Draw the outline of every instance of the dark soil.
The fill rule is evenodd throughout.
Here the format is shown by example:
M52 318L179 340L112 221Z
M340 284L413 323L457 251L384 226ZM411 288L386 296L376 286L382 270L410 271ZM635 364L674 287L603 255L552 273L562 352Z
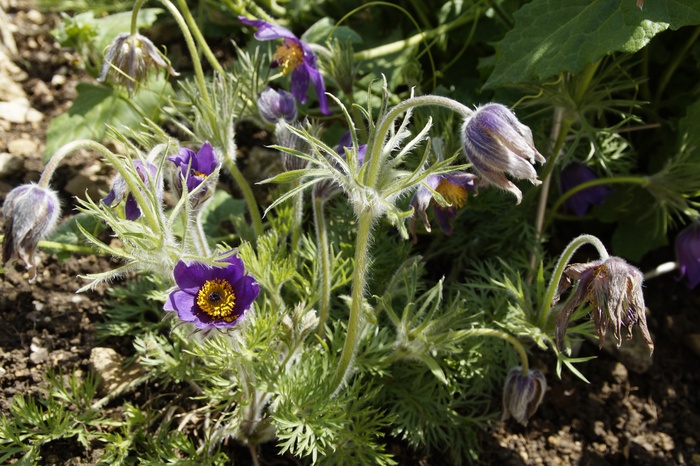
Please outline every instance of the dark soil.
M495 422L481 435L482 451L480 465L700 465L700 318L700 296L668 275L648 281L645 291L649 313L649 327L654 337L655 351L651 368L643 373L634 373L635 367L623 364L591 343L584 343L580 356L597 355L597 359L578 366L591 383L585 383L565 370L560 380L554 372L555 362L549 354L534 354L533 366L547 374L549 387L542 405L526 428L513 422ZM95 325L101 321L106 285L82 294L74 293L83 283L77 276L113 267L107 259L93 256L76 256L60 264L56 256L40 252L41 270L36 283L27 283L28 276L21 265L13 262L0 278L0 408L5 414L14 394L39 392L49 368L60 368L64 373L77 369L86 374L92 348L96 346ZM76 82L92 80L76 67L75 56L55 44L49 33L58 18L51 14L28 14L32 4L23 0L9 0L5 10L13 24L19 55L14 60L27 75L18 79L34 108L44 114L43 121L31 123L0 122L0 153L8 152L10 144L17 139L30 139L37 143L36 151L24 156L23 168L14 175L0 180L0 203L14 186L38 179L46 129L49 119L65 111L74 97ZM74 158L63 168L57 188L61 191L64 215L70 215L73 190L66 190L71 180L82 177L105 189L110 175L85 154ZM66 441L52 447L57 453L47 452L45 464L66 464L59 458L71 458L72 464L92 464L100 458L97 451L87 451L76 442ZM445 464L440 458L424 456L416 452L400 451L401 464ZM290 464L275 457L272 448L262 453L262 464ZM659 262L673 259L669 248L655 254ZM115 344L117 351L125 352L124 345ZM67 81L56 80L55 75L65 76ZM656 263L648 258L650 268Z

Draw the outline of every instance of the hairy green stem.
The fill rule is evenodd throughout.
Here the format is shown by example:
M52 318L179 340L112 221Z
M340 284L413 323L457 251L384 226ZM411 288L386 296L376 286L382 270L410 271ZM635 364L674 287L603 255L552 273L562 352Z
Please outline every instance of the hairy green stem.
M364 310L364 293L368 264L369 249L371 241L371 232L375 218L371 209L365 209L359 216L355 251L353 280L351 296L351 307L346 336L339 361L331 380L332 394L337 393L351 372L351 363L354 357L355 351L360 339L362 327L362 314Z
M170 0L159 0L172 15L181 31L185 40L186 45L190 54L195 73L195 80L205 102L209 108L212 108L211 101L207 88L203 70L197 47L187 23L178 9L174 6Z
M511 344L517 352L521 361L522 375L528 375L529 369L529 363L527 354L521 342L517 338L506 332L500 330L483 328L469 330L467 333L468 336L489 336L499 338L504 340Z
M291 243L291 251L292 257L295 257L298 252L301 234L303 215L303 199L304 195L302 191L295 194L292 199L293 204L292 209ZM294 188L298 187L301 181L297 181L293 183Z
M327 321L330 307L331 281L331 271L328 236L324 214L324 199L318 197L313 200L313 213L317 239L318 259L320 263L319 275L319 291L320 295L319 302L319 320L317 328L317 335L322 338L325 331L325 322Z
M539 328L544 330L551 310L553 300L559 285L559 283L565 269L574 253L582 246L586 244L593 245L597 250L601 260L607 260L609 255L605 247L599 239L591 235L584 234L573 239L567 246L560 256L551 277L542 302L540 309L538 322Z
M604 178L592 180L579 184L560 196L550 209L544 222L545 227L550 224L554 216L563 203L572 196L588 188L596 186L612 184L636 184L644 187L649 184L649 178L641 176L622 176L620 177L616 177Z
M138 12L145 2L145 0L137 0L134 5L132 9L131 21L130 26L130 33L133 37L138 31L137 21L138 19Z
M370 188L375 188L378 178L380 169L383 165L382 151L385 138L394 122L399 115L408 110L415 107L429 105L441 106L452 110L460 114L465 118L472 115L473 111L466 106L452 99L445 97L433 95L425 95L411 98L401 102L389 111L378 124L375 135L370 142L367 151L367 156L365 159L365 164L369 159L369 168L366 176L367 184Z
M207 60L215 71L223 75L225 72L222 66L214 55L196 22L187 4L186 0L178 0L178 4L185 20L188 25L190 30Z
M255 197L251 188L230 154L224 152L224 164L238 185L243 195L246 202L256 236L262 235L264 231L261 215Z

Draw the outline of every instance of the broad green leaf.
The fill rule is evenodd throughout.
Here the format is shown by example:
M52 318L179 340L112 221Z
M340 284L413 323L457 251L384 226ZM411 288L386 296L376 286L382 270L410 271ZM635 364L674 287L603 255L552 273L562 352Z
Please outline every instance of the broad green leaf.
M117 90L104 86L97 86L86 83L80 83L77 87L78 94L69 111L51 120L47 134L46 148L43 156L44 162L48 161L59 148L65 144L80 139L88 139L99 141L104 138L108 124L118 128L126 127L137 128L144 121L134 107L139 107L145 114L153 119L157 119L156 114L160 102L167 95L172 94L172 87L160 77L156 80L150 82L149 87L144 86L136 93L130 97L131 103L127 102Z
M700 24L700 3L696 0L650 0L645 2L643 11L637 8L634 0L533 0L514 13L515 27L497 44L495 69L484 87L493 88L503 84L524 82L535 79L546 79L566 71L576 74L586 66L613 52L626 52L633 53L644 47L653 36L669 28L676 29L688 25Z
M346 26L340 26L336 27L333 21L329 18L323 18L314 24L302 35L301 39L306 42L318 43L322 43L331 38L335 38L344 41L349 41L353 43L359 43L363 42L362 36L352 29Z

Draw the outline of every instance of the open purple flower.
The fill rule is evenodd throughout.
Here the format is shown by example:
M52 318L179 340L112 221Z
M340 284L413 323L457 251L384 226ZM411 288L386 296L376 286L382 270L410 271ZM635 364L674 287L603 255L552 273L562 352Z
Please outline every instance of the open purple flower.
M224 260L228 265L221 267L215 267L199 262L187 263L179 260L174 269L174 277L177 287L169 296L164 306L164 310L175 312L182 321L194 324L197 329L204 330L210 330L214 328L227 328L236 325L243 317L245 313L259 294L259 286L254 278L245 274L244 265L241 259L234 254Z
M117 175L113 181L110 192L101 201L109 207L116 207L126 196L125 211L125 216L127 220L136 221L142 214L141 209L132 193L130 193L127 183L121 175ZM137 159L133 161L134 167L141 180L147 188L150 188L150 180L154 180L157 183L156 188L158 200L162 195L162 179L155 179L158 171L156 166L148 162L143 162Z
M527 375L523 375L521 367L515 367L509 371L504 385L503 400L503 409L502 420L506 420L511 417L523 425L527 425L529 419L534 414L541 403L544 397L547 386L546 378L540 372L533 370L529 370Z
M464 123L461 133L463 147L467 157L484 180L514 194L519 204L523 196L518 187L506 178L507 174L517 179L530 180L535 186L541 183L533 166L535 162L545 163L545 158L535 149L532 133L529 127L523 125L507 107L496 103L491 103L479 107Z
M418 188L411 201L411 205L414 209L414 214L410 220L409 227L416 242L415 226L417 217L420 217L427 231L431 232L431 226L426 212L431 203L434 207L435 217L443 231L448 235L452 233L452 227L450 222L456 215L457 209L463 207L467 199L468 191L475 191L478 178L475 174L463 172L455 172L450 174L438 175L431 175L426 178L425 183ZM439 205L433 198L433 191L441 195L450 205L444 207Z
M3 246L3 262L7 262L16 254L23 260L26 266L31 272L31 280L34 279L36 271L35 267L36 263L35 251L39 241L46 237L54 228L58 222L60 215L60 204L57 194L53 190L34 184L25 184L12 189L7 195L2 210L5 220Z
M214 173L219 164L218 160L212 146L209 142L205 142L197 153L188 148L182 148L179 153L168 157L168 160L175 164L179 169L178 175L174 181L174 189L181 195L183 191L183 187L182 183L184 179L189 194L202 184L208 177ZM199 205L212 194L208 187L197 192L192 200L192 205Z
M567 208L580 218L582 218L591 206L602 204L608 196L612 193L612 189L604 185L599 185L587 188L574 194L567 199L564 203ZM587 166L579 162L574 161L566 165L562 170L560 176L560 191L563 194L583 183L597 179L596 174Z
M677 262L680 269L680 278L687 277L690 288L693 288L700 284L700 224L694 224L680 232L676 238L675 243L675 247Z
M317 58L310 46L296 37L292 32L285 28L260 20L251 20L243 16L238 16L242 23L258 29L254 36L257 40L265 41L277 39L284 39L283 43L278 47L273 57L272 67L280 67L284 75L291 73L291 91L300 103L304 104L308 101L307 94L310 81L313 85L318 98L321 111L325 114L330 114L325 93L325 84L316 64Z

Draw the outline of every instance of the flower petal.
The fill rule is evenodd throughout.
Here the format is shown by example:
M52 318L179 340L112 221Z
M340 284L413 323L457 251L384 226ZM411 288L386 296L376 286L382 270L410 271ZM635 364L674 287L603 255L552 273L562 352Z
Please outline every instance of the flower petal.
M247 25L258 28L258 29L254 35L255 38L262 41L271 40L281 38L297 38L294 34L286 28L279 26L260 20L251 20L243 16L238 16L240 21Z
M234 313L242 316L259 294L260 289L258 284L254 278L250 276L244 276L239 281L234 284L234 291L236 295L236 301L234 307Z
M309 67L302 65L294 70L291 75L291 91L300 103L305 104L308 100L307 93L310 80L309 73Z
M186 322L192 322L198 319L197 313L196 300L194 296L181 290L174 290L168 297L163 309L166 311L176 311L180 319Z
M327 98L325 94L325 86L323 78L318 69L314 66L306 65L308 74L316 92L319 102L319 106L323 114L328 115L332 113L328 107Z

